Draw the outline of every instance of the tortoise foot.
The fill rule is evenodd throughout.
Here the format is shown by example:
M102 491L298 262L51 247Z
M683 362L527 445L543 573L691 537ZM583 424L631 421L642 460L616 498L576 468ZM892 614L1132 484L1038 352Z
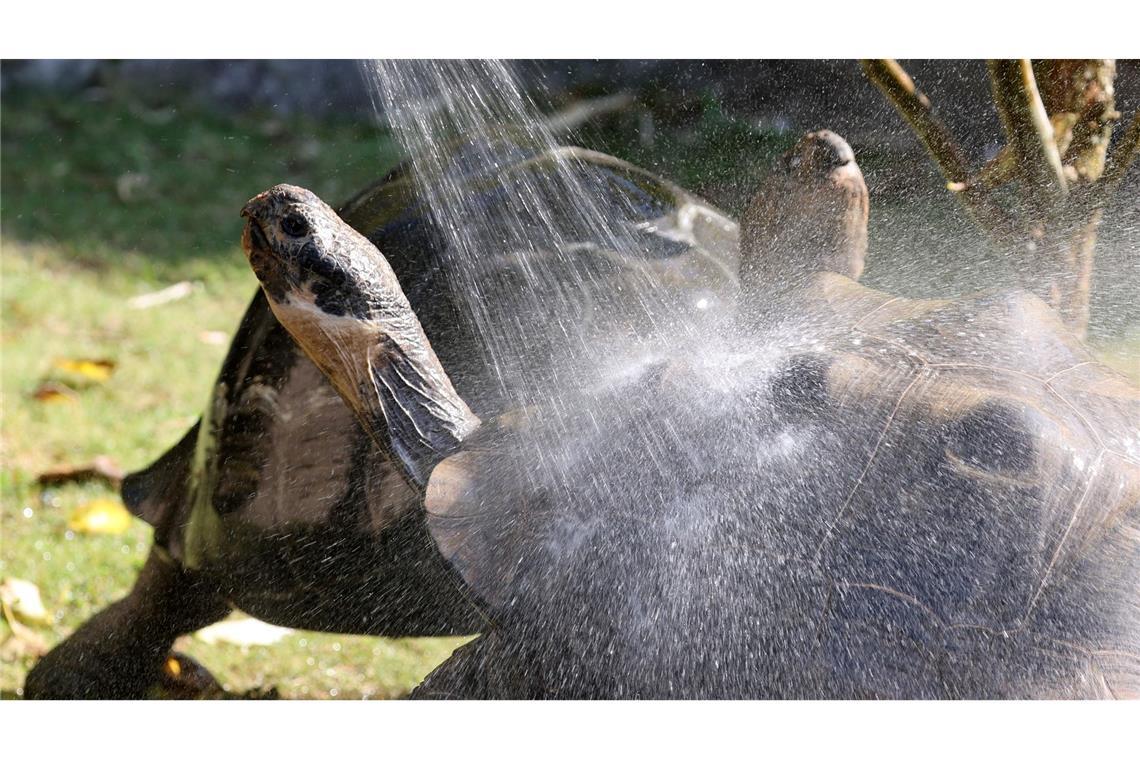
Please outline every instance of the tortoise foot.
M222 690L204 668L185 655L170 653L175 638L221 619L231 610L223 597L199 579L194 579L158 552L153 551L129 595L99 612L40 660L27 675L24 692L26 699L139 699L155 696L198 696L216 687L215 696Z
M167 655L157 673L154 685L147 692L147 698L177 700L212 699L224 698L226 694L221 684L206 667L190 656L176 651L171 651Z
M66 642L47 655L30 671L25 682L24 695L26 699L173 699L177 700L222 698L225 694L220 684L206 668L186 655L171 651L163 657L139 657L137 653L122 651L97 651L90 649L81 652L78 647L68 647Z

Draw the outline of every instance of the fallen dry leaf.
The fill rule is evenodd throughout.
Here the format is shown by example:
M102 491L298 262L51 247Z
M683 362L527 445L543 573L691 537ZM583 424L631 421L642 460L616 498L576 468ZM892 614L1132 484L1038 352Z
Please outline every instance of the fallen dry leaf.
M203 331L199 333L199 340L203 343L210 345L224 345L228 340L230 334L220 331Z
M275 626L254 618L237 618L222 621L197 631L194 636L209 644L225 643L243 646L267 646L277 643L289 634L293 633L293 629Z
M91 464L76 467L64 466L42 472L37 478L37 482L42 486L54 486L74 482L80 482L95 479L103 479L113 487L118 488L125 475L124 471L108 456L97 456Z
M110 377L116 365L114 361L106 359L58 359L53 362L53 366L64 373L87 381L104 382Z
M127 304L130 309L147 309L187 297L193 292L194 286L190 281L181 281L175 284L157 291L143 294L128 299Z
M38 587L30 581L9 577L0 582L0 611L12 634L0 646L0 659L8 662L28 657L40 657L49 650L44 638L37 632L28 627L25 623L40 625L50 622L50 618L43 604Z
M12 627L12 635L5 640L0 646L0 660L11 662L26 658L40 658L50 650L42 635L16 622Z
M98 498L80 505L71 515L68 521L68 529L78 533L103 534L120 534L126 531L131 524L132 516L118 500L105 498Z
M189 656L179 652L172 651L168 655L161 669L159 682L150 696L163 699L214 699L225 698L226 694L222 686L205 667Z
M49 381L45 381L40 384L32 394L34 399L43 403L53 404L66 403L73 404L78 402L78 396L75 391L60 383Z
M37 586L30 581L14 577L6 577L0 584L0 603L3 607L3 611L10 624L15 620L23 623L40 625L50 623L50 618L43 604L40 592Z

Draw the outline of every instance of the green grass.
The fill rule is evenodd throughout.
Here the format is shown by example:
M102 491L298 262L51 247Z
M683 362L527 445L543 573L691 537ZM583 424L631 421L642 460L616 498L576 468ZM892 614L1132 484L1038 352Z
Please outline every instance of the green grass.
M94 456L108 455L128 471L142 467L176 441L199 414L227 346L208 341L211 332L231 335L257 285L238 247L241 204L255 193L282 180L304 185L334 203L382 175L398 159L394 147L378 131L363 125L281 122L269 116L229 119L191 110L153 111L133 103L6 99L3 103L0 256L2 327L3 468L0 477L0 576L16 576L37 583L53 622L37 630L51 646L100 608L126 592L150 547L150 528L136 519L125 535L100 536L69 533L66 519L77 506L91 498L115 496L106 486L91 484L41 489L34 480L46 468L89 463ZM392 697L404 694L455 647L457 639L390 640L297 632L275 646L242 648L187 639L178 646L205 664L234 692L273 686L285 697ZM43 379L59 375L52 362L62 358L101 358L117 363L107 382L78 384L73 403L41 403L31 397ZM190 297L140 312L127 308L128 298L184 280L195 283ZM0 649L0 691L17 694L32 658ZM0 623L0 641L10 634L6 623Z

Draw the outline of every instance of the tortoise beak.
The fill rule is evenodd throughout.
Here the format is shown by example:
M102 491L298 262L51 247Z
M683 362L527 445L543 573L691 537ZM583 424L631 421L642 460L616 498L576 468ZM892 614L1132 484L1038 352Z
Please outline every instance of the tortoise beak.
M270 253L270 247L269 242L260 224L256 218L248 214L243 210L243 216L247 216L247 222L243 231L242 240L242 246L247 254L253 253L255 251Z
M252 197L243 207L240 213L242 218L247 220L242 239L243 247L247 254L256 251L267 253L273 253L262 225L263 221L272 211L271 189Z
M264 208L267 194L263 193L249 200L241 210L241 217L247 220L243 230L242 239L242 246L247 255L257 251L268 253L270 249L268 240L263 230L259 219Z

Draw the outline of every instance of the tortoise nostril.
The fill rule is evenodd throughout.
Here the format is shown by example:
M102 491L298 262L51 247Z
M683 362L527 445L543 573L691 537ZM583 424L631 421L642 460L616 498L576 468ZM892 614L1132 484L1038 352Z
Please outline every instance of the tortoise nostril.
M241 217L246 218L256 218L258 210L263 207L270 191L265 191L248 200L241 210Z

